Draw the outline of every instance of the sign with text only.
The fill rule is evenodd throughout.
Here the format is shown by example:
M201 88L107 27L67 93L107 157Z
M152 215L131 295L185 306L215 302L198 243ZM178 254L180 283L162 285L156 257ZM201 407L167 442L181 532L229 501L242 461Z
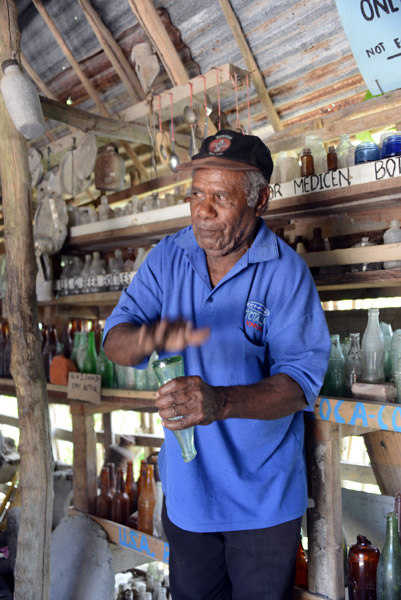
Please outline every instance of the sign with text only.
M343 27L362 76L372 95L377 95L394 90L401 87L401 0L336 0L337 9L341 17Z
M79 400L89 402L95 404L100 404L101 400L101 375L91 374L70 372L68 380L67 398L73 400Z

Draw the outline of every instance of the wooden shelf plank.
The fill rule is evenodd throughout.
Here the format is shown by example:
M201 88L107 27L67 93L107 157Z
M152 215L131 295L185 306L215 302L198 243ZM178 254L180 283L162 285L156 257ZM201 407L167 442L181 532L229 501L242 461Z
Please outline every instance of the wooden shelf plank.
M373 271L319 275L315 276L315 283L318 291L353 289L380 288L396 287L401 285L401 270L377 270Z

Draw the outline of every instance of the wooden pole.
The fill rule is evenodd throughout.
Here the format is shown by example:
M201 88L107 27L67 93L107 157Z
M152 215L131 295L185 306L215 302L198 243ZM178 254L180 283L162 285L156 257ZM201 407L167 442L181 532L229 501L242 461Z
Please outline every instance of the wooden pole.
M15 571L15 600L47 600L49 596L50 544L53 492L53 479L47 392L41 352L41 343L38 325L36 293L36 266L33 241L32 216L29 194L30 182L26 141L16 130L0 95L0 163L8 281L6 302L11 338L11 371L15 383L18 402L21 438L19 448L21 459L20 471L21 515ZM15 0L0 0L0 62L10 58L14 51L18 58L20 38Z

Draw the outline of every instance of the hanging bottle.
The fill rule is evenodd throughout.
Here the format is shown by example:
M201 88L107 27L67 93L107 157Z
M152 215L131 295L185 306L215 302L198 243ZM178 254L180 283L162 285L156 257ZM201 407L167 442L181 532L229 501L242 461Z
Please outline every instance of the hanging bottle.
M305 553L302 543L302 537L300 539L297 551L296 562L296 567L295 580L294 585L299 588L308 590L308 560Z
M86 352L83 364L83 373L96 374L96 363L97 357L95 345L95 335L94 331L90 331L87 335L88 337L88 341L87 345Z
M390 228L384 232L383 238L384 244L395 243L401 243L401 234L400 221L396 220L391 220L390 224ZM391 260L389 261L383 261L383 269L401 269L401 260Z
M109 471L108 467L103 467L101 475L101 482L100 493L96 499L96 515L102 518L111 520L111 512L112 500L113 496L110 490L110 482Z
M137 510L138 496L138 488L136 482L134 481L133 470L133 461L129 460L127 463L126 489L126 491L129 497L129 516Z
M35 87L28 77L22 71L18 63L15 59L9 59L2 62L2 67L4 74L0 83L1 92L7 109L12 120L17 130L27 139L32 139L37 138L43 135L46 130L43 113L39 97Z
M349 134L341 134L339 144L336 149L338 165L338 168L345 168L354 165L354 152L355 150L353 144L349 140Z
M389 381L391 377L392 367L392 362L391 349L393 333L392 326L384 322L380 322L379 324L383 334L384 340L384 373L385 381Z
M334 171L338 169L338 160L336 151L334 146L330 146L328 150L327 159L327 171Z
M376 600L376 574L380 553L378 549L365 537L359 534L357 537L357 541L354 545L350 547L348 555L348 582L349 600Z
M310 148L304 148L301 157L301 177L305 177L309 176L314 175L314 161L312 153Z
M331 349L327 371L324 380L324 382L321 394L340 397L344 397L346 392L345 385L345 360L341 350L339 334L330 335L331 339Z
M84 330L80 332L79 340L79 344L77 352L77 357L76 362L79 372L84 372L84 363L86 355L88 343L88 339L87 334Z
M370 308L368 312L368 323L362 338L363 375L362 380L367 383L384 383L384 338L379 323L379 309Z
M57 352L57 334L56 329L54 325L50 325L48 328L47 339L42 353L44 365L46 380L49 381L50 375L50 365L54 356L56 356Z
M115 522L124 525L127 523L129 515L129 498L127 493L125 489L124 472L122 468L118 466L117 473L116 490L112 499L111 514L111 519Z
M96 160L95 169L95 187L100 190L105 191L118 191L122 189L124 183L125 167L125 163L122 157L120 156L116 145L112 143L108 143L105 148L100 149L99 153Z
M379 559L377 570L376 583L377 600L399 600L401 597L401 547L398 535L397 522L397 515L393 512L387 513L387 524L386 535L383 549Z
M350 348L345 360L345 375L346 397L352 397L352 385L357 382L360 382L362 378L362 367L363 369L362 353L360 347L360 333L351 333L350 336L351 343Z
M96 362L96 374L101 375L101 388L114 388L114 363L108 359L104 351L102 346L101 346Z
M156 487L154 477L154 470L153 465L146 465L146 477L138 499L138 529L143 532L152 535L153 533L153 514L156 501Z
M392 370L391 374L390 381L395 382L395 373L396 367L401 356L401 329L396 329L393 334L391 346L391 356Z

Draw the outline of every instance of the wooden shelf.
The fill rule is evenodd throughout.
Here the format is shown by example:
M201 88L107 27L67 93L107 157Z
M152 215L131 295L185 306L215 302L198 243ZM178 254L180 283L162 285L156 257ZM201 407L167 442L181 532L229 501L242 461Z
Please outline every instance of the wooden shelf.
M103 292L83 294L72 294L65 296L61 296L49 302L39 302L38 305L43 307L50 306L69 306L73 305L88 306L114 306L118 301L122 291L112 291L110 292Z
M373 271L350 273L342 273L336 274L318 275L314 277L315 283L318 291L340 290L349 289L384 288L388 288L401 286L401 270L377 270Z

